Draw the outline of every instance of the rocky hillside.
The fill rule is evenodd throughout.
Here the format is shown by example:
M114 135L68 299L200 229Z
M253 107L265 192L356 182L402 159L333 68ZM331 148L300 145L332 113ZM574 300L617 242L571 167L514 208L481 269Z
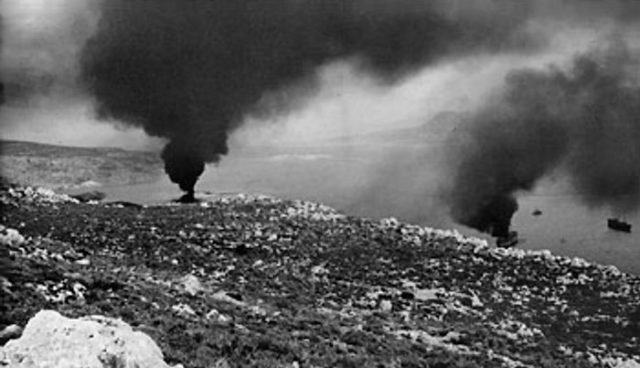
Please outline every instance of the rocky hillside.
M143 207L129 204L80 204L49 191L6 186L0 193L2 233L0 328L14 324L22 326L41 309L53 309L68 317L99 315L118 318L150 336L161 348L167 363L194 367L640 367L640 277L622 273L614 267L591 264L583 260L558 257L544 251L494 249L481 240L465 238L454 232L418 227L388 219L380 221L348 217L319 204L245 195L212 197L192 205L171 204Z
M15 141L0 141L0 165L2 176L14 182L53 188L66 188L78 186L129 184L151 181L157 179L162 173L162 163L157 154L146 152L130 151L114 148L92 148L68 147L36 143Z

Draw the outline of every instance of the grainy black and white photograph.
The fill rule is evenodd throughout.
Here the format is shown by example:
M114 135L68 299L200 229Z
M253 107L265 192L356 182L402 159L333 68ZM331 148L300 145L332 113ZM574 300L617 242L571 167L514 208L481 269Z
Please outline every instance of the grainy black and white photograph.
M0 366L16 368L102 368L369 367L640 368L640 0L0 0Z

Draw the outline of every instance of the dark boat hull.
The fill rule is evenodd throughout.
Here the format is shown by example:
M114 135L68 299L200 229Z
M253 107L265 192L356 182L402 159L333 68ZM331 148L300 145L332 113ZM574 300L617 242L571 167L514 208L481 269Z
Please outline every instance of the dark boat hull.
M511 231L507 234L509 235L497 237L496 242L496 246L500 247L501 248L509 248L513 247L517 245L519 241L518 237L518 233L515 231Z
M608 219L607 221L607 225L610 229L618 231L630 233L631 231L631 224L615 219Z

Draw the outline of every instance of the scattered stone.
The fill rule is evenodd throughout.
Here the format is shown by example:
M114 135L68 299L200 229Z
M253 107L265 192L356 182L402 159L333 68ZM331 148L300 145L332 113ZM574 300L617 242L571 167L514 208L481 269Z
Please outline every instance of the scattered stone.
M471 299L471 306L475 308L480 308L484 306L484 305L479 298L477 294L473 293L472 292Z
M83 266L89 266L91 263L90 259L86 258L82 258L84 259L79 259L74 262L77 264Z
M205 316L206 319L216 321L219 323L225 324L230 322L231 318L230 317L220 313L215 309L211 309Z
M324 275L329 274L329 270L326 268L324 264L320 265L318 265L311 268L311 271L313 275Z
M414 294L416 299L422 301L427 301L437 299L439 299L439 295L443 294L444 290L440 288L436 289L422 289L416 290Z
M0 195L0 203L15 204L16 218L7 217L5 223L31 236L19 248L9 249L12 262L28 271L17 276L3 275L2 250L0 246L0 285L20 296L8 301L11 308L49 301L72 313L87 309L78 302L84 298L106 312L152 327L144 330L152 336L167 336L180 342L165 352L173 358L192 357L202 366L211 367L221 358L219 349L200 346L201 337L210 334L215 345L233 334L241 344L266 330L305 343L296 347L295 357L305 357L308 347L334 350L332 342L344 338L342 354L360 354L360 344L379 334L392 349L395 343L428 345L428 350L447 350L452 360L463 356L470 366L524 367L544 355L545 367L579 365L636 368L640 313L638 309L639 284L638 277L581 260L555 256L549 252L518 249L493 249L480 241L464 240L455 231L437 230L402 223L394 219L382 222L360 219L314 216L314 205L250 196L212 198L212 210L202 210L198 207L169 205L144 211L118 210L102 205L88 207L33 204ZM328 323L327 340L310 342L311 332L307 326ZM576 341L561 336L550 344L538 344L553 332L550 326L563 330ZM568 355L546 352L562 342L577 350ZM73 261L91 258L96 267L77 267ZM244 244L250 255L241 257L232 251L239 244ZM280 366L293 366L294 356L288 355ZM201 293L203 285L220 291L212 296L208 291ZM432 358L411 357L415 362L430 363ZM284 210L298 207L293 220ZM144 262L124 257L145 254ZM79 255L67 254L66 249L74 249ZM56 241L50 243L39 240L50 237ZM12 316L5 324L20 320ZM604 324L611 333L601 333ZM182 267L171 267L173 259ZM89 258L86 245L93 247ZM266 242L275 233L274 243ZM392 366L403 362L387 361Z
M8 295L12 297L15 297L15 295L10 289L13 285L4 275L0 275L0 290ZM0 258L0 273L8 273L11 266L11 264L7 263L4 259Z
M266 310L262 307L257 305L249 307L249 310L251 313L257 316L265 316L268 314Z
M35 188L27 186L28 187L15 187L9 188L7 192L12 197L20 199L29 202L58 203L80 203L77 199L73 198L68 195L55 193L53 190L45 188Z
M264 266L264 261L262 260L257 260L253 263L252 267L254 268L258 268L262 266L263 264Z
M196 315L196 313L189 305L182 303L181 303L171 307L172 311L173 311L177 314L183 317L191 317Z
M6 327L1 331L0 332L0 345L3 345L8 341L12 339L16 339L20 337L22 333L22 328L15 324L13 324Z
M146 206L137 203L126 201L112 201L104 204L107 206L111 206L121 208L129 208L140 209L145 207Z
M230 366L226 358L221 358L217 360L212 367L213 368L230 368Z
M240 300L235 298L231 296L227 293L223 291L219 291L211 295L212 299L219 301L228 303L233 304L239 306L245 306L246 304Z
M86 301L85 300L86 287L81 283L80 282L76 282L72 285L72 289L75 297L77 301L82 302Z
M21 246L25 241L25 239L17 230L0 225L0 244L3 245L15 247Z
M70 250L65 250L63 253L63 257L69 260L75 261L81 259L82 257L82 255L72 249L68 249Z
M393 307L391 301L386 299L382 300L381 300L379 304L380 309L384 312L388 312L392 311Z
M190 274L181 278L180 281L181 286L186 293L193 296L199 292L207 290L201 283L198 277L194 275Z
M107 367L136 368L171 368L164 361L162 352L152 339L146 334L134 330L127 324L121 320L100 316L92 316L75 319L67 318L52 310L41 310L27 324L21 337L16 340L11 340L0 348L0 364L16 368L62 367L71 368L102 368ZM183 367L178 365L173 368Z
M615 365L614 368L640 368L640 362L634 360L628 359L629 360L625 360Z

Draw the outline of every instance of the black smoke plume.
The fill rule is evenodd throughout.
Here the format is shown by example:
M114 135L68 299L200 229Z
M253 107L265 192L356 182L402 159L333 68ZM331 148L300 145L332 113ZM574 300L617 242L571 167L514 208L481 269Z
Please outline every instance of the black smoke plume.
M291 107L284 97L276 107L261 108L267 94L295 86L308 90L313 87L313 76L317 68L331 61L350 58L385 82L392 83L423 66L448 56L487 51L534 48L537 42L520 29L530 10L526 6L508 1L483 1L472 7L461 1L357 0L156 0L152 1L104 0L97 32L85 47L82 60L83 81L96 99L98 117L144 128L149 135L167 138L169 142L162 153L167 173L184 191L191 192L206 163L216 162L227 153L227 137L247 114L276 113ZM298 100L291 92L289 100Z
M486 107L468 119L466 134L462 142L452 142L454 162L453 184L446 192L452 216L458 222L496 236L504 236L508 234L512 216L517 209L516 192L532 189L538 180L555 169L565 172L580 196L589 206L607 206L616 211L634 211L640 204L640 60L620 39L611 38L604 46L576 57L566 71L553 66L545 70L525 70L513 71L507 76L505 90Z
M5 89L4 78L5 78L4 74L1 69L0 72L0 107L1 109L5 102ZM4 48L3 49L5 27L3 15L1 13L0 16L0 54Z

